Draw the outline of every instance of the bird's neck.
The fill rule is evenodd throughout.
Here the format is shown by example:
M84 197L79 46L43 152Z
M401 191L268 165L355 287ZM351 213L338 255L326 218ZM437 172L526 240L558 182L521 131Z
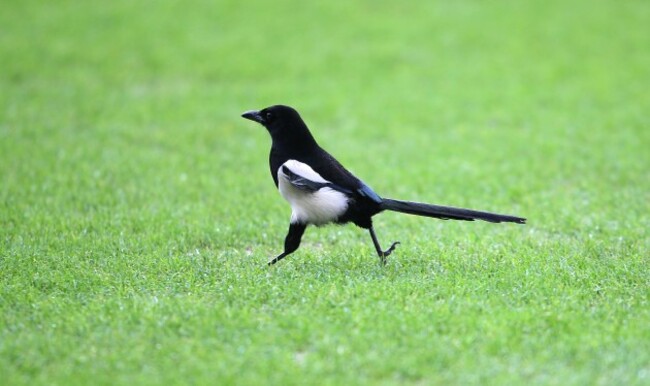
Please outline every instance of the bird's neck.
M295 135L279 138L273 138L272 143L272 150L285 154L288 158L294 158L305 154L309 154L320 147L319 146L313 137L310 132L306 131L306 132Z

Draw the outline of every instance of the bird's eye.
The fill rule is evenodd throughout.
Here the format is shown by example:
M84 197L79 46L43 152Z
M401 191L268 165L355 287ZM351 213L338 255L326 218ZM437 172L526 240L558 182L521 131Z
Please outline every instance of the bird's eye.
M266 112L265 115L265 119L268 121L272 120L273 116L274 115L270 112Z

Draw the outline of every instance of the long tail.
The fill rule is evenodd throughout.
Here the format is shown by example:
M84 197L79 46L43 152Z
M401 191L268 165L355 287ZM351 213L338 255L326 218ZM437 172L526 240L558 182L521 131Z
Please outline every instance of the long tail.
M514 216L498 214L467 209L443 206L397 200L389 199L383 199L380 205L382 210L387 210L421 216L436 218L446 220L448 219L468 221L481 220L494 223L507 222L511 222L519 224L525 224L527 219Z

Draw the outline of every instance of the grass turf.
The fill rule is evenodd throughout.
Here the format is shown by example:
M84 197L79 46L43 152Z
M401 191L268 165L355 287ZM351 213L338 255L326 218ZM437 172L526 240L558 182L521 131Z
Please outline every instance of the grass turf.
M171 1L49 2L29 1L0 3L0 372L6 384L400 384L649 384L650 376L649 238L650 146L648 111L650 5L645 2L473 2L398 4L387 2L324 3L200 1L189 4ZM375 219L380 240L403 242L385 268L378 265L367 233L353 227L309 228L301 250L269 270L263 263L280 250L290 213L273 186L265 163L270 139L263 129L239 118L241 111L276 103L292 104L300 110L322 144L382 195L528 216L529 226L444 222L386 213Z

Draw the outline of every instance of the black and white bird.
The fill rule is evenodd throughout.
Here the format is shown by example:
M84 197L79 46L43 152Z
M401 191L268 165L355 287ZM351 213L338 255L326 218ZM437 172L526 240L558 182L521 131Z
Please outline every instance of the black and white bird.
M367 185L344 167L331 155L319 146L297 111L288 106L276 105L257 111L246 111L241 117L260 123L267 129L272 139L269 161L271 175L280 193L290 205L292 210L289 229L285 239L283 252L268 262L271 266L298 249L304 232L308 225L320 226L331 223L342 224L351 222L360 227L368 230L379 258L383 264L399 242L394 242L386 251L381 248L373 228L372 216L386 210L446 220L450 219L468 221L481 220L494 223L507 222L525 224L526 219L518 217L459 208L382 198Z

